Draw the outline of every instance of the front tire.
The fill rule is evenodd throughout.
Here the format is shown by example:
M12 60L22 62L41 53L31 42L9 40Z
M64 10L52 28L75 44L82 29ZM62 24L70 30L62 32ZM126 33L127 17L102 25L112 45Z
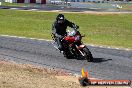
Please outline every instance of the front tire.
M82 50L83 55L84 53L84 57L88 62L92 62L93 61L93 57L89 49L85 46Z
M71 59L72 57L71 53L69 52L64 51L63 53L64 57L68 58L66 59Z

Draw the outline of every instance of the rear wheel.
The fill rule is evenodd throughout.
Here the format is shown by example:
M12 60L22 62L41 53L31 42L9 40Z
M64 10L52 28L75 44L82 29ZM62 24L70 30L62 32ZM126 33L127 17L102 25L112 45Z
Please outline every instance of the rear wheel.
M81 50L83 54L83 56L88 62L92 62L93 61L93 57L90 51L87 47L85 47Z

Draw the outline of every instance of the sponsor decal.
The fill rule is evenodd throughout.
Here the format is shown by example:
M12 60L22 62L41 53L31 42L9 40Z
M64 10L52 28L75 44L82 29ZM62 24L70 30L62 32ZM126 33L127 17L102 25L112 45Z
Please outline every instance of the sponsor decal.
M95 85L108 85L106 86L110 85L114 86L112 85L121 86L119 85L126 86L130 86L131 82L130 80L124 80L126 79L122 80L104 80L94 79L90 79L89 76L88 71L85 71L83 67L81 71L82 75L83 76L79 77L79 82L82 86Z

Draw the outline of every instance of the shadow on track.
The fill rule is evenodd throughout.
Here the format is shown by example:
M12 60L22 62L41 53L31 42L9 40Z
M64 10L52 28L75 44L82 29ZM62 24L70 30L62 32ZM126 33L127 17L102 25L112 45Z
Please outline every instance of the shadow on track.
M99 63L109 61L113 59L111 59L99 58L94 58L93 61L93 63Z
M113 60L111 59L99 58L93 58L92 64L93 63L100 63L105 62ZM85 59L79 58L81 59L73 58L69 58L71 59L82 60L87 60Z

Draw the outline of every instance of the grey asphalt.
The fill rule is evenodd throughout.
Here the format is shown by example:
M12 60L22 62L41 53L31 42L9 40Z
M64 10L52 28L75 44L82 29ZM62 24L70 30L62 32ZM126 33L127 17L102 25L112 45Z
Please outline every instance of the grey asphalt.
M67 8L63 6L48 6L44 5L42 6L35 6L37 7L33 6L22 7L18 6L0 6L0 9L6 9L17 8L19 10L28 10L35 9L41 11L46 11L59 10L67 11L76 12L80 12L88 10L88 9L82 8ZM91 9L89 9L89 10L90 10Z
M7 9L22 10L30 10L34 9L38 11L49 11L58 10L68 12L78 12L89 11L104 12L132 12L132 11L126 11L128 10L124 11L120 11L119 9L103 8L79 8L73 7L59 6L51 6L43 5L41 6L24 6L26 7L22 6L0 6L0 9Z
M102 79L127 79L132 80L132 51L120 50L103 48L88 46L92 53L94 58L94 61L92 62L88 62L85 60L70 59L66 59L59 51L55 49L51 43L51 41L38 40L34 39L35 40L20 38L6 37L0 36L0 59L2 60L6 60L13 61L18 63L31 64L44 67L53 68L57 68L65 70L72 73L81 74L81 68L84 67L86 71L87 69L89 72L90 77Z

